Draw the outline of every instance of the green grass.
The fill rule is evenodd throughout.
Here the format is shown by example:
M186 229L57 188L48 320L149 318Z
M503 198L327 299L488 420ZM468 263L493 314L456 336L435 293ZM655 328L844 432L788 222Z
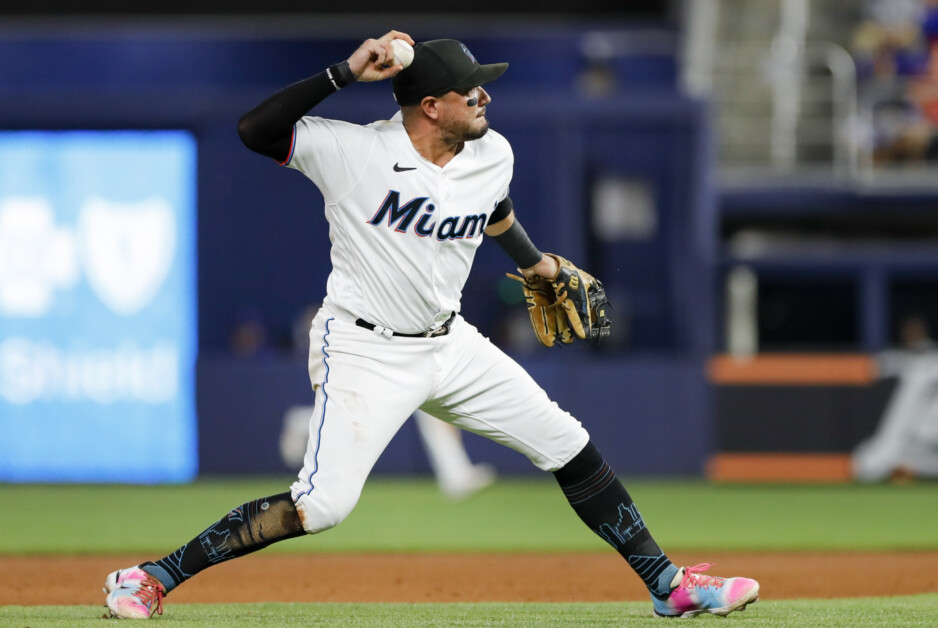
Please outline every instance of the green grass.
M938 492L936 484L831 486L779 485L712 485L699 480L625 480L656 539L669 550L887 550L938 549ZM271 552L427 552L528 551L533 552L608 551L608 547L581 524L550 477L526 479L501 479L494 487L466 502L453 504L442 498L431 480L371 479L356 510L337 528L323 534L273 546ZM0 485L0 554L83 553L147 553L167 551L189 540L234 507L251 499L287 490L291 477L250 480L202 480L187 486Z
M701 481L625 480L654 535L669 550L827 550L938 549L934 523L938 518L938 492L935 484L854 486L711 485ZM442 498L431 480L372 479L350 519L331 532L273 546L270 552L429 551L610 551L606 545L583 527L550 477L534 479L501 479L493 488L467 502L454 504ZM235 506L254 498L285 491L291 477L248 480L202 480L191 485L163 486L0 485L0 554L161 553L185 543ZM160 624L201 628L243 625L262 627L315 626L407 627L440 626L570 627L575 626L661 626L660 620L651 620L649 603L547 604L270 604L192 605L168 603ZM863 627L933 626L938 615L938 594L877 599L763 601L725 620L733 625L782 627L823 626ZM101 625L102 606L0 607L0 628ZM730 626L718 617L697 618L695 625Z
M651 626L660 628L662 620L651 618L649 603L487 603L463 604L303 604L167 605L164 616L157 619L159 625L199 628L242 626L262 628L305 626L381 628L400 627L461 627L502 626L506 628L564 628L582 626L598 627ZM694 626L766 626L774 628L802 628L806 626L842 627L846 628L934 626L938 611L938 594L902 597L826 600L761 601L741 613L734 613L726 619L705 615L694 620ZM0 628L35 628L73 626L100 626L102 611L100 606L63 606L25 607L0 607Z

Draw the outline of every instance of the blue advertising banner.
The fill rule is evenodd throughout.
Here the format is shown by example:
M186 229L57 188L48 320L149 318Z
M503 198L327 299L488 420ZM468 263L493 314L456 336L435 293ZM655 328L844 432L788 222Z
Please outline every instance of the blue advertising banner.
M196 141L183 131L97 131L53 132L0 132L0 482L183 482L198 472L193 374L196 354L195 218L196 214Z

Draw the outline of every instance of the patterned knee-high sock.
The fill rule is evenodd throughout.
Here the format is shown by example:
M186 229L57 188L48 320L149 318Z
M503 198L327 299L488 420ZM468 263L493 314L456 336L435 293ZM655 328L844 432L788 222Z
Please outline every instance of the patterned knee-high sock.
M591 441L577 456L562 468L553 473L572 507L586 525L603 538L622 555L641 578L651 593L660 597L668 594L671 588L670 583L678 571L651 536L637 508L628 493Z
M174 552L156 561L143 563L140 568L160 581L168 593L186 580L208 567L261 549L275 542L300 536L305 533L290 494L284 493L275 496L254 500L234 509L191 541Z

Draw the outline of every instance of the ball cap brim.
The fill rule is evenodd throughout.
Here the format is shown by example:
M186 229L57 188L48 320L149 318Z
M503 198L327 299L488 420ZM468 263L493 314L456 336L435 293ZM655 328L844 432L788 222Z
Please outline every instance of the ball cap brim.
M405 106L418 103L426 96L441 96L450 91L462 91L486 84L500 77L507 69L509 63L500 63L481 65L464 44L456 40L448 39L439 39L418 43L414 48L414 59L410 66L396 75L392 80L394 95L399 105Z

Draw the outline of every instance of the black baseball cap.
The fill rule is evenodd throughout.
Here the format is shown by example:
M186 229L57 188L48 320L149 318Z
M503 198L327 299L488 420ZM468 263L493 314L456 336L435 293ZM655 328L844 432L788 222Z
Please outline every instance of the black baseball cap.
M489 83L503 74L508 67L508 63L480 65L465 45L457 40L449 39L438 39L419 43L414 46L414 58L411 64L392 78L394 96L400 106L405 106L418 103L426 96L441 96L450 91L466 90Z

